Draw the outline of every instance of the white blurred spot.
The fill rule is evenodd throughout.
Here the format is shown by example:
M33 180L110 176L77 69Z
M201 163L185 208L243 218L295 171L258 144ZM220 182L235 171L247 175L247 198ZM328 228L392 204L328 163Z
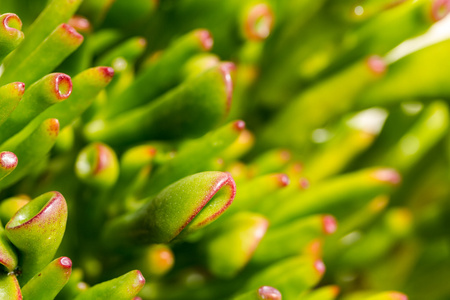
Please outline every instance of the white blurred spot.
M312 137L313 142L318 143L323 143L329 140L331 136L329 131L325 129L321 128L317 129L312 132Z
M344 245L350 245L358 241L361 237L361 233L358 231L354 231L350 233L341 238L340 242Z
M385 59L389 64L411 53L419 50L423 48L437 43L450 38L450 15L441 20L437 22L424 34L414 38L405 41L396 47L388 53L385 57Z
M401 107L404 112L409 115L415 115L420 112L423 108L423 104L419 102L403 102L402 104L401 102Z
M386 110L381 108L377 108L375 107L362 111L358 113L353 117L347 121L347 125L355 129L362 130L362 131L376 135L380 132L383 126L388 114Z
M113 67L115 71L120 72L126 69L128 65L127 61L122 57L116 57L112 62L112 67Z
M360 16L364 13L364 8L361 6L356 6L354 9L354 11L355 15Z

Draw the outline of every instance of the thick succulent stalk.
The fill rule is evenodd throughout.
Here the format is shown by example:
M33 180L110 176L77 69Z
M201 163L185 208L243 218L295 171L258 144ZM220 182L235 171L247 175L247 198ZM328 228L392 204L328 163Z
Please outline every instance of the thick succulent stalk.
M334 217L330 215L319 215L300 219L277 228L269 229L267 233L264 237L253 255L252 262L257 265L266 265L288 257L297 254L300 249L304 249L311 241L334 233L337 228L337 223Z
M25 84L21 82L13 82L0 87L0 108L1 106L0 115L0 125L3 124L18 105L22 98L25 91Z
M56 27L62 23L67 22L77 9L82 1L80 0L52 0L33 23L26 31L26 38L23 43L21 43L17 50L11 55L8 58L5 62L5 69L10 65L16 64L25 60L52 32ZM47 55L48 53L43 54Z
M136 296L145 284L145 280L140 271L135 270L128 273L112 280L101 283L89 288L83 292L78 295L74 300L87 300L104 299L127 300L131 299Z
M275 174L271 174L259 176L248 181L244 183L239 186L239 192L236 197L232 207L231 206L230 211L247 210L251 210L259 204L264 197L269 197L275 193L276 193L288 186L290 182L289 178L286 174L280 173Z
M72 78L72 82L73 86L71 96L66 100L58 103L49 108L33 120L25 129L28 131L38 126L38 124L47 118L57 118L60 123L60 128L62 129L69 125L87 109L91 105L95 98L111 81L115 71L109 67L95 67L83 71Z
M210 271L216 276L226 278L232 278L245 267L252 257L255 250L259 248L259 244L264 237L269 224L267 220L264 216L255 213L245 212L240 212L229 217L226 221L222 222L212 230L207 233L201 246L205 255L206 263Z
M391 148L386 154L384 159L385 165L395 168L404 174L408 173L424 155L440 141L442 140L447 133L449 124L449 109L447 105L440 101L436 101L427 106L418 120L413 125L401 138L398 143Z
M19 284L16 277L13 273L9 274L1 273L0 276L0 295L4 296L4 299L17 300L23 300L22 295Z
M22 23L20 19L17 15L11 13L7 13L0 16L0 64L6 56L12 51L23 41L24 35L21 30L22 26Z
M118 95L113 96L106 113L107 117L115 116L124 111L130 110L144 104L160 95L165 91L173 87L182 80L181 75L178 67L183 65L195 54L210 50L213 44L213 40L210 33L206 30L200 29L191 32L181 37L175 41L166 49L162 53L157 59L153 61L140 73L129 87L125 91ZM152 82L151 86L147 86L147 82ZM122 100L127 99L127 101Z
M20 266L21 270L21 274L18 278L22 285L26 283L52 260L61 242L65 229L67 218L67 206L64 198L59 192L49 192L36 198L20 209L8 223L5 228L6 234L8 238L19 251L21 258Z
M233 201L236 187L232 178L228 173L216 172L205 172L186 177L174 183L163 190L154 198L149 200L136 212L115 219L107 224L103 232L103 239L108 247L126 247L133 244L138 245L153 243L169 243L180 235L185 236L211 223L223 213Z
M21 101L14 111L10 115L6 121L0 127L0 141L4 141L6 140L18 132L30 122L35 117L52 105L64 100L70 96L72 89L72 83L71 79L68 75L60 73L54 73L45 76L41 79L26 89Z
M272 285L277 288L286 299L295 299L295 297L311 288L319 282L325 272L325 266L321 260L308 256L298 256L282 260L260 271L250 278L243 289L245 291L258 288L264 284L264 282L271 282Z
M444 18L450 11L449 1L433 0L419 0L414 2L407 2L392 8L368 20L369 21L355 30L350 35L358 39L358 43L344 47L343 53L337 55L335 62L324 72L328 74L357 59L369 55L368 48L373 54L384 55L390 50L406 39L416 36L426 31L430 25ZM390 29L393 25L398 29L394 31Z
M10 65L5 67L5 71L0 78L0 84L4 84L10 82L19 80L27 84L31 84L51 71L80 46L83 40L83 36L70 26L66 24L61 24L27 56L21 60L15 60L10 63Z
M27 174L29 169L39 163L50 150L53 146L59 133L59 123L57 119L48 119L43 122L33 131L27 135L26 132L22 132L0 145L1 148L15 153L20 162L17 166L14 172L0 182L0 188L6 187L14 183Z
M129 144L144 139L170 139L187 137L192 138L201 136L218 125L223 121L227 114L231 105L232 85L229 68L225 64L207 71L192 79L187 81L156 100L144 106L130 111L108 120L97 120L87 125L85 133L89 140L99 140L111 144Z
M7 237L5 232L3 226L0 226L0 263L4 268L10 272L14 271L16 268L18 264L18 258L16 252L11 243Z
M437 98L447 98L450 94L450 90L446 82L449 75L448 71L450 68L449 61L446 55L450 48L450 40L448 39L411 53L393 62L389 66L389 70L384 78L370 86L363 93L357 104L358 108L364 108L376 105L391 106L396 104L406 99L410 99L433 100Z
M32 278L21 288L24 299L47 300L53 300L68 281L72 272L72 261L67 257L59 257L50 263Z
M279 225L288 223L299 217L317 213L343 210L349 207L343 208L345 202L348 205L365 199L367 201L378 195L384 194L392 190L392 188L399 184L401 180L400 175L395 170L391 169L376 168L364 170L341 176L335 179L331 179L320 184L313 188L307 190L303 193L286 201L285 205L280 205L269 214L269 219L273 225Z
M244 121L235 121L227 124L190 143L181 148L174 158L170 160L162 166L153 174L143 192L147 196L154 195L168 185L182 178L191 174L208 170L205 166L222 151L227 148L230 144L234 142L245 127Z
M321 127L341 114L353 108L358 95L370 84L381 78L386 71L386 63L379 57L375 56L371 56L366 59L361 60L335 75L310 88L301 94L279 112L272 122L269 123L266 130L263 135L264 142L272 145L291 146L298 149L304 147L313 130ZM351 83L351 85L344 89L340 88ZM297 132L293 136L292 132ZM301 118L297 117L302 114Z

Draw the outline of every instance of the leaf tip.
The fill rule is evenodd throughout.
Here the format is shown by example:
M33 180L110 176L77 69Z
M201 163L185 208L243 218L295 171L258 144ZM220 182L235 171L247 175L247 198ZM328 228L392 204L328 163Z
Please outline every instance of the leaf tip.
M259 299L264 300L281 300L282 298L280 291L273 287L269 286L261 286L258 290L257 292Z
M373 56L368 57L366 62L369 69L371 71L376 75L378 76L382 75L386 72L387 68L387 64L386 63L381 57L376 55L371 55Z
M58 99L62 100L67 99L70 95L72 91L72 81L69 75L67 75L63 73L58 73L55 77L55 86L54 84L56 94L57 94Z
M0 166L2 169L9 170L13 169L17 166L18 162L18 160L17 156L13 153L8 151L5 151L0 153Z
M211 31L209 31L205 29L200 29L195 32L195 33L199 39L203 50L208 51L212 49L214 42L213 38L210 32Z
M270 34L272 30L274 22L274 15L273 11L270 6L264 3L259 3L250 8L246 17L245 22L245 26L244 31L246 35L249 39L258 41L266 39Z
M450 11L450 1L448 0L436 0L432 2L431 11L431 18L433 22L436 22L444 18Z
M324 217L323 215L322 221L323 227L322 225L323 231L324 233L328 235L334 233L337 229L337 222L335 218L331 215L325 215Z

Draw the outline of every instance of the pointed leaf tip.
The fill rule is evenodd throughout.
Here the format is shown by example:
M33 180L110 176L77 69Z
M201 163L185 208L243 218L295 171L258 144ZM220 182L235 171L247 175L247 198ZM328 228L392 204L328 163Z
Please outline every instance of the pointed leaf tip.
M200 41L203 49L206 51L208 51L212 49L214 42L213 38L210 32L211 31L209 31L205 29L200 29L196 31L196 34Z
M408 300L408 299L407 295L406 295L402 293L396 292L392 292L389 294L390 298L390 299L395 300Z
M376 55L373 55L368 58L367 59L367 65L370 70L376 75L383 75L386 71L387 69L387 65L385 61L380 57Z
M45 121L48 133L51 135L57 136L59 132L60 126L59 120L54 118L52 119L48 119Z
M322 260L316 260L314 263L314 267L316 271L317 271L321 274L324 274L326 269L325 265Z
M244 130L246 125L244 121L240 120L239 120L235 122L234 123L233 125L234 127L237 131L242 131Z
M84 37L79 33L71 26L68 24L64 23L60 25L61 27L68 36L73 39L80 43L83 41Z
M269 286L261 286L257 291L259 299L264 300L280 300L282 299L282 295L281 294L276 288Z
M25 83L21 82L15 82L14 85L15 89L18 93L19 95L23 95L25 91Z
M110 80L113 78L114 74L114 69L111 67L98 67L98 69L104 76L106 78Z
M18 160L17 156L13 153L8 151L5 151L0 153L0 167L3 169L8 170L13 169L17 166L18 162Z
M337 229L337 222L335 218L331 215L325 215L322 220L323 222L323 230L325 234L330 234L334 233Z
M309 188L310 184L308 180L307 179L302 177L302 178L299 179L299 186L301 190L303 190Z
M290 184L290 180L289 177L285 174L277 174L276 176L281 187L285 187L289 185Z
M386 169L381 169L375 170L372 174L373 178L380 181L392 184L393 185L398 185L401 181L402 180L401 176L395 169L385 168Z
M90 32L92 29L91 22L90 24L89 20L81 16L75 15L68 21L68 24L78 31L83 32Z

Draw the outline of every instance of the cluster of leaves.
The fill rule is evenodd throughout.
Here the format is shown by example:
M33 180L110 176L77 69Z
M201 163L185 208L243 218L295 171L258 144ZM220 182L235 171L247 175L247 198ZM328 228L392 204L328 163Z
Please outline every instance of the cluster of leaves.
M450 0L234 0L222 1L200 0L0 0L0 147L0 221L0 299L123 300L138 299L333 300L340 296L347 300L391 300L448 298L449 247L447 230L449 188L448 135L450 86L448 80L450 40L446 39L397 57L390 51L405 40L420 35L450 12Z

